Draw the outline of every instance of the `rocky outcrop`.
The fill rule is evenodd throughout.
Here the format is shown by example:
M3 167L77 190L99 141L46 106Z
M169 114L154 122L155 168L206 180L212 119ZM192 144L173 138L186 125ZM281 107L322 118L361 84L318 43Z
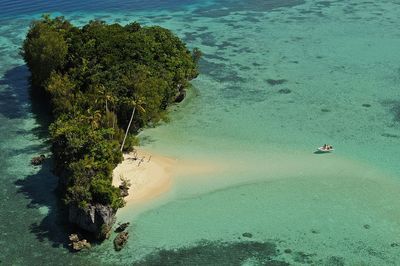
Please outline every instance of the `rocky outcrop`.
M129 194L129 187L126 186L122 184L119 186L120 192L122 197L127 197Z
M31 164L35 166L41 165L44 161L46 157L44 157L46 156L42 154L39 156L37 156L31 159Z
M120 233L118 232L123 232L129 225L131 223L127 222L125 223L123 223L118 226L115 230L115 232Z
M187 90L183 89L181 90L180 90L175 99L175 102L178 103L182 102L186 96L186 91Z
M69 205L69 222L74 223L82 229L87 231L93 233L96 238L102 240L108 238L113 224L114 224L116 211L110 206L101 205L100 203L95 205L90 205L84 210L73 205Z
M177 92L175 96L175 103L179 103L183 101L186 96L186 91L182 85L180 83L177 88Z
M69 236L69 240L72 242L68 245L75 251L80 251L85 249L89 249L91 248L91 244L85 239L80 240L79 236L76 234L72 234Z
M126 244L129 237L129 236L128 232L122 232L118 234L114 240L114 247L116 251L120 251L125 245Z

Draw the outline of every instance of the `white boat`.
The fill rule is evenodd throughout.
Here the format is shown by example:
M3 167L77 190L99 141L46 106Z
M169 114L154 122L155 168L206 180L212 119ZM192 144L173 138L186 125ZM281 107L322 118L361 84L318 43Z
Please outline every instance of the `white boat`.
M322 146L318 148L318 151L323 153L327 153L332 151L334 150L332 146L332 148L329 148L329 146L326 147Z

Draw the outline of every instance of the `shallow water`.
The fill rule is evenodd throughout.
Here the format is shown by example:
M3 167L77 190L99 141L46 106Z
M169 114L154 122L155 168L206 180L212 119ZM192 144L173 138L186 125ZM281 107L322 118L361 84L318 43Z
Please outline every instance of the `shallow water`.
M380 265L395 264L399 259L400 168L398 152L400 133L399 53L400 35L398 31L400 5L390 1L369 2L357 1L274 1L194 1L120 1L55 1L50 4L37 1L0 1L1 18L0 33L0 106L1 158L0 162L1 192L1 261L5 264L83 264L87 263L122 264L181 264L256 265L268 261L272 263L339 265ZM79 24L97 18L112 22L126 23L135 20L149 25L158 24L170 28L186 41L190 47L198 47L205 53L201 63L201 75L192 84L196 87L189 100L171 112L171 122L142 132L141 137L145 147L161 154L181 158L213 161L228 166L226 172L208 176L183 176L176 178L174 190L140 208L130 208L119 211L118 221L131 221L130 241L125 249L119 253L112 251L112 241L107 241L89 254L70 255L66 249L64 240L68 232L60 228L60 207L54 203L56 180L50 173L50 161L40 170L29 166L30 157L40 153L47 153L45 110L32 104L27 90L27 71L17 53L31 19L49 11L64 15ZM333 154L315 155L314 149L324 143L332 143L336 150Z

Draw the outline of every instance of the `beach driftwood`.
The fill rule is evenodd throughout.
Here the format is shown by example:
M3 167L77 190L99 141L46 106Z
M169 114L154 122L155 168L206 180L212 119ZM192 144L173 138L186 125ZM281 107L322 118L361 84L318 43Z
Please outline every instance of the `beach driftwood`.
M140 164L144 162L145 156L143 156L140 160L138 164L139 167L140 165Z

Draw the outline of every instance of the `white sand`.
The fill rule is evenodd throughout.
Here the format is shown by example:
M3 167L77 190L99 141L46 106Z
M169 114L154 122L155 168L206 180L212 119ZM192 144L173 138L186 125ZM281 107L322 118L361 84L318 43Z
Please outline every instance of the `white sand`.
M148 151L139 148L135 148L137 153L124 154L124 161L115 168L113 174L113 185L117 187L120 185L121 181L120 177L122 176L131 182L131 186L129 190L129 195L125 199L128 205L150 200L155 198L168 191L172 185L175 178L172 177L186 175L195 176L199 174L205 174L222 170L222 168L211 163L194 161L184 161L152 153Z
M137 149L136 161L134 153L124 155L124 161L115 168L113 174L113 186L119 186L121 182L120 177L122 176L131 181L131 186L129 190L129 194L125 199L128 204L145 200L148 200L156 197L169 189L171 185L172 168L177 162L176 160L162 156L150 154L150 153L140 149Z

